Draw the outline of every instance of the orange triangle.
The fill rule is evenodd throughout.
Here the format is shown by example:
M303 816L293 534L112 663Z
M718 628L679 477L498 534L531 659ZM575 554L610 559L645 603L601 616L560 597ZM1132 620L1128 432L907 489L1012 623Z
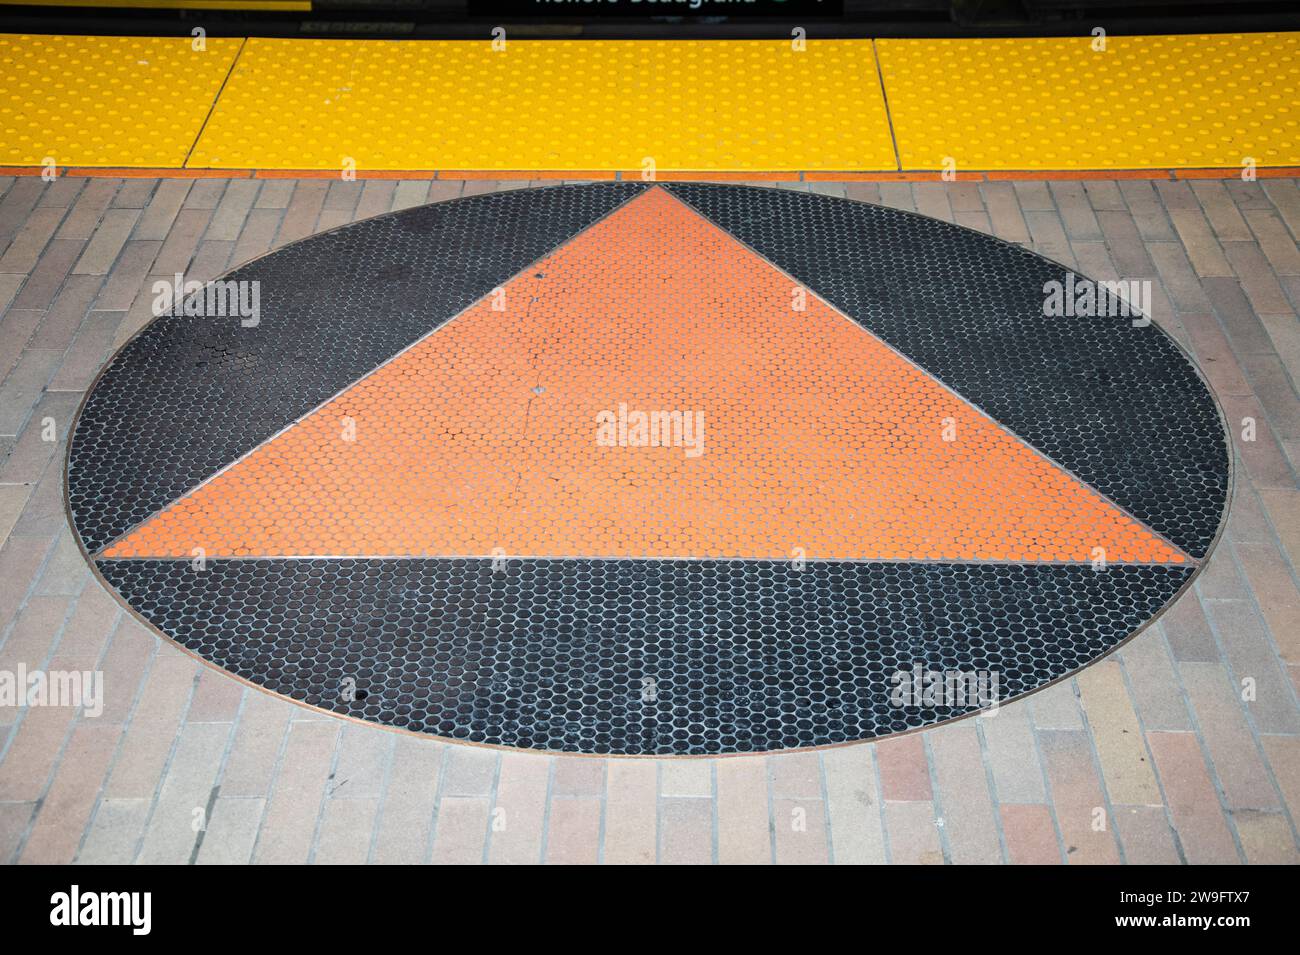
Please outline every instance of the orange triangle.
M272 556L483 556L1058 561L1185 562L1183 553L1051 462L674 197L657 188L644 193L509 283L107 548L107 557ZM642 444L638 413L662 412L662 443Z

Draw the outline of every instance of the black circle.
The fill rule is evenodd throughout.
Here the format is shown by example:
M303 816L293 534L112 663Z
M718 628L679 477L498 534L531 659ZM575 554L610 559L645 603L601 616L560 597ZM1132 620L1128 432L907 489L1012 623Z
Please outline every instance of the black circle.
M390 214L307 239L243 266L226 277L262 283L261 322L166 316L153 321L114 357L82 404L67 456L67 500L73 525L102 578L161 633L214 664L275 693L350 716L452 739L550 750L621 754L719 754L835 744L908 730L973 712L981 701L896 699L901 673L997 673L1004 702L1063 677L1113 649L1159 613L1191 580L1197 566L958 563L811 562L802 570L769 560L521 560L330 558L209 560L200 572L188 560L102 559L104 546L648 187L641 183L614 183L489 194ZM1126 316L1048 318L1043 315L1044 284L1071 280L1064 267L986 235L913 214L805 192L675 183L664 187L1200 562L1220 533L1231 478L1224 429L1215 400L1188 356L1157 326L1138 327ZM343 699L337 688L349 677L367 689Z

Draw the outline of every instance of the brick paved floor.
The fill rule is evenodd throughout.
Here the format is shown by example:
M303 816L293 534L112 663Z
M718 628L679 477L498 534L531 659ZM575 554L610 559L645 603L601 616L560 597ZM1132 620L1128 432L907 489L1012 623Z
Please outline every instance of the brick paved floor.
M438 743L324 716L250 689L156 639L94 581L67 529L61 502L62 441L82 394L107 356L149 319L154 277L207 279L274 246L389 209L527 183L40 179L0 179L0 670L100 668L109 684L105 712L93 720L60 708L0 709L0 860L27 862L579 862L1296 862L1300 801L1300 602L1295 569L1300 566L1300 322L1300 189L1295 181L885 184L789 184L921 211L1025 244L1094 278L1147 278L1155 281L1155 319L1195 352L1223 403L1236 437L1237 483L1227 534L1194 587L1155 626L1081 676L985 717L879 743L782 756L670 761L551 757ZM1247 417L1257 422L1254 441L1240 440Z

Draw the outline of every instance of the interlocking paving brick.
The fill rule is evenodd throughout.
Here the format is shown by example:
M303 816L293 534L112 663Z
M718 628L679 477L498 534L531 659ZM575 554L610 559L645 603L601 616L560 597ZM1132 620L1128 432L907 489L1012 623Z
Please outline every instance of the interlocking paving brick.
M823 794L820 761L816 752L805 752L771 756L768 762L772 793L776 796L806 799L821 799Z
M119 755L105 789L105 795L110 798L143 798L153 793L172 750L184 711L192 693L198 663L167 646L156 657L145 681L139 701L131 715Z
M370 861L382 864L407 864L424 862L429 844L444 747L433 742L400 736L395 743L385 795L381 806L374 846Z
M983 185L982 189L985 202L987 206L994 234L1008 241L1023 243L1029 242L1029 232L1018 204L1013 186L1007 182L991 182Z
M713 762L708 760L672 760L664 763L660 769L660 794L666 796L692 796L711 797L713 793Z
M376 732L373 728L356 724L348 724L343 727L337 751L335 765L328 787L329 798L359 799L381 797L383 790L383 782L388 764L391 760L394 736Z
M313 857L314 864L335 865L357 865L367 862L371 844L374 820L378 810L379 799L374 797L362 798L350 797L328 799L325 804Z
M1269 263L1257 245L1252 242L1233 242L1225 244L1224 249L1245 294L1253 309L1259 314L1284 314L1291 310L1290 304Z
M194 181L184 201L184 209L213 210L217 208L228 184L226 180L215 178L203 178Z
M1246 860L1249 864L1278 865L1294 865L1300 862L1300 850L1297 846L1291 825L1284 814L1242 809L1233 811L1232 815Z
M754 758L733 758L716 761L716 774L718 829L718 862L725 864L766 864L772 861L772 835L769 826L768 778L765 760Z
M1034 724L1039 729L1051 729L1064 730L1081 729L1083 724L1077 701L1074 680L1065 680L1033 695L1029 702L1032 711Z
M186 865L192 857L200 829L208 824L207 814L210 800L231 732L230 724L218 723L186 724L180 731L173 754L161 783L138 859L142 864Z
M286 209L295 191L295 181L287 179L277 179L262 182L255 205L256 209Z
M1143 240L1150 242L1157 242L1176 238L1169 219L1152 183L1144 180L1124 180L1119 182L1118 187L1127 209L1131 212Z
M122 321L122 313L115 311L91 311L83 322L57 371L48 386L48 391L70 391L80 393L89 388L110 352L115 335ZM60 433L65 433L72 420L69 414Z
M1046 795L1042 767L1037 755L1030 706L1002 706L994 716L980 717L979 723L985 744L985 761L991 771L996 798L1002 803L1045 803Z
M43 251L63 219L64 210L57 208L36 209L28 218L0 257L0 272L25 275L33 269Z
M119 615L118 624L100 666L104 674L104 691L106 699L103 713L98 719L110 722L122 722L127 719L136 700L138 689L147 677L149 661L158 645L158 639L131 616Z
M34 802L1 802L0 807L0 864L12 864L27 831L36 806Z
M1280 440L1300 438L1300 402L1293 384L1280 359L1271 355L1253 355L1242 358L1242 366L1267 416L1273 432Z
M540 862L552 759L547 757L510 752L502 754L489 835L488 862L496 864L535 864ZM651 808L650 859L626 860L616 847L620 840L611 845L610 832L625 832L620 811L616 809L623 778L612 767L610 776L611 788L607 801L609 813L606 829L606 861L653 861L653 764L643 768L650 770L650 793L646 801Z
M599 796L604 792L607 761L600 759L584 759L582 760L557 760L553 773L552 791L555 796Z
M826 864L829 860L826 824L826 806L820 799L772 798L772 810L776 864Z
M1067 860L1071 864L1118 863L1120 859L1109 811L1099 778L1093 764L1093 753L1087 734L1081 731L1053 730L1039 732L1038 737L1050 786L1050 793Z
M65 625L57 647L50 662L50 669L59 670L94 671L98 668L122 611L116 600L101 587L87 587L77 600L72 613Z
M999 809L1007 848L1008 863L1022 865L1035 865L1056 864L1062 861L1057 834L1049 808L1045 805L1027 804L1002 804Z
M245 689L243 685L223 672L211 667L204 667L199 672L198 680L185 717L186 722L212 723L232 723L237 720Z
M1124 852L1125 863L1132 865L1173 865L1181 863L1164 806L1116 806L1114 810L1114 821Z
M1251 601L1209 601L1206 608L1227 662L1243 691L1243 681L1249 681L1250 697L1244 703L1260 732L1300 734L1300 717L1294 703L1294 690L1276 655L1262 619Z
M548 864L591 864L599 861L601 820L603 808L601 800L589 797L552 798L550 805L544 861Z
M265 796L269 794L276 763L279 756L290 721L297 711L283 701L264 693L250 692L244 695L243 709L239 716L231 751L220 782L224 796L232 797Z
M1162 628L1154 627L1125 646L1120 654L1123 669L1134 705L1145 729L1174 730L1190 729L1190 719ZM1185 602L1195 602L1194 597L1184 598Z
M153 800L149 798L114 799L106 798L100 801L90 828L75 859L80 864L105 865L126 865L134 862Z
M1269 209L1253 209L1245 212L1245 217L1260 248L1275 274L1280 275L1300 275L1300 249L1284 223L1275 210Z
M48 348L28 348L0 386L0 434L17 435L38 401L48 381L62 356L62 351Z
M246 219L257 197L261 182L257 180L234 180L229 183L208 226L206 237L211 240L237 241L246 224Z
M1190 208L1169 206L1167 201L1168 212L1189 259L1197 275L1203 278L1233 276L1233 271L1209 224L1199 210Z
M77 198L58 233L60 239L89 239L95 231L116 193L120 180L108 178L90 180L79 193Z
M339 733L337 721L292 721L254 851L253 861L260 864L299 864L309 861L331 764Z
M142 209L146 206L152 197L157 184L155 180L140 178L123 180L112 202L112 208Z
M1237 543L1235 548L1258 606L1282 658L1289 663L1300 663L1300 592L1282 554L1274 544Z
M50 421L56 438L67 433L80 398L70 395L55 395L47 392L38 402L8 455L0 466L0 483L30 484L37 481L59 448L59 443L46 439L51 435Z
M1129 805L1159 805L1161 800L1154 774L1149 763L1138 719L1125 685L1120 663L1106 659L1081 672L1076 679L1080 690L1080 701L1086 716L1097 756L1111 802Z
M1175 307L1181 312L1209 313L1211 306L1198 277L1181 245L1175 242L1150 243L1148 250L1154 265Z
M496 777L499 755L496 751L477 747L450 747L447 752L442 774L442 791L445 796L483 796L491 792Z
M166 240L171 229L191 187L191 180L178 179L162 180L144 211L137 225L133 237L138 240Z
M107 212L74 268L72 274L88 274L105 275L110 272L134 228L140 211L131 209L115 209Z
M265 810L266 800L259 798L242 798L220 797L215 800L195 861L200 864L246 865L251 861L254 847Z
M914 183L913 188L916 212L946 221L953 221L953 213L946 186L940 183Z
M996 812L986 779L977 728L974 720L937 728L927 736L937 784L936 801L943 820L950 862L957 864L993 864L1001 861L1002 855L996 820Z
M488 825L490 805L487 797L452 796L444 795L439 802L431 858L434 864L463 864L478 863L482 861Z
M1153 732L1148 734L1148 743L1153 755L1171 817L1187 862L1195 864L1229 864L1239 862L1237 850L1226 821L1221 813L1219 799L1207 771L1196 737L1190 733Z
M1294 819L1300 807L1300 738L1292 737L1263 735L1260 739L1267 761L1281 792L1288 810Z
M714 836L713 803L712 798L688 797L661 798L659 814L660 820L658 861L663 864L707 864L713 861Z
M152 267L152 274L170 279L176 274L186 274L212 215L211 210L199 209L183 209L177 214L176 219L161 247Z
M932 802L903 802L885 801L884 814L891 863L905 865L921 864L930 865L941 865L945 862Z
M90 182L88 178L63 176L51 182L40 182L43 188L38 205L42 207L54 206L66 209L73 204L83 188Z
M1194 181L1189 185L1216 234L1221 240L1228 241L1249 240L1251 236L1248 227L1222 182L1210 180Z
M1126 277L1150 276L1155 274L1155 266L1148 252L1132 215L1128 211L1106 209L1097 211L1097 217L1109 251L1120 274Z
M822 755L826 792L826 808L833 839L834 861L838 864L880 864L886 862L882 814L882 802L876 782L874 746L848 746L825 750Z
M286 210L274 245L278 247L308 236L315 231L316 221L321 211L329 184L323 181L308 180L297 183L293 196Z
M85 719L75 726L63 754L61 763L42 801L20 859L24 863L67 864L73 861L94 807L95 801L121 732L120 726ZM0 859L4 849L0 846Z
M1181 678L1191 703L1201 738L1228 808L1274 809L1279 807L1278 797L1269 780L1237 695L1226 671L1219 664L1199 663L1180 664Z
M916 733L905 736L884 739L877 745L876 754L880 774L882 797L887 800L908 801L924 801L932 798L929 768L923 741Z

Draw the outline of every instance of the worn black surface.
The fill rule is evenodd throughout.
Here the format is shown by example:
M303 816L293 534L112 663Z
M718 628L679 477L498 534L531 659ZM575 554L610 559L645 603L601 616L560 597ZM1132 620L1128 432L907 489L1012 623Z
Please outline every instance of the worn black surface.
M260 324L242 328L239 317L162 317L119 352L92 392L73 434L68 474L70 507L86 548L93 553L357 379L643 189L630 183L514 191L425 206L364 221L287 247L229 273L227 279L260 282Z
M1043 315L1044 283L1064 280L1065 267L972 230L898 210L807 193L750 187L669 184L667 188L1008 428L1194 556L1203 556L1215 537L1227 492L1228 460L1222 427L1213 399L1191 363L1156 324L1134 329L1130 317L1047 317Z
M104 560L98 568L135 609L175 640L230 671L288 697L350 715L460 740L587 753L697 754L768 750L866 739L960 715L970 707L891 707L891 675L901 670L998 671L1002 699L1028 692L1097 658L1157 612L1189 576L1188 568L968 564L810 563L801 571L772 561L512 560L495 573L488 559L259 559L210 561L202 572L179 560ZM343 698L348 685L365 694L364 700Z

